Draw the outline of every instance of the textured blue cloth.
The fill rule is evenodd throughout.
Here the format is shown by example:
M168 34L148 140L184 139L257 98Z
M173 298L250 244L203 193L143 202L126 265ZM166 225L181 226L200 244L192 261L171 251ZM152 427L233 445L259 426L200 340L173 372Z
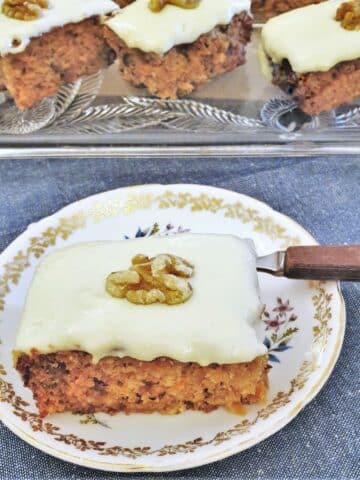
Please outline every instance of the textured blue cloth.
M146 183L201 183L227 188L256 197L297 220L322 243L360 243L360 159L351 157L332 160L324 158L302 159L214 159L204 160L190 159L75 159L0 161L0 251L23 230L28 224L52 213L69 203L95 193L123 186ZM215 464L182 472L154 475L139 474L145 478L204 479L226 478L231 479L360 479L360 348L360 284L343 284L343 291L347 307L348 323L343 351L332 376L314 401L303 410L293 422L277 434L249 450ZM0 479L88 479L133 478L137 476L99 472L71 465L44 454L19 439L0 423Z

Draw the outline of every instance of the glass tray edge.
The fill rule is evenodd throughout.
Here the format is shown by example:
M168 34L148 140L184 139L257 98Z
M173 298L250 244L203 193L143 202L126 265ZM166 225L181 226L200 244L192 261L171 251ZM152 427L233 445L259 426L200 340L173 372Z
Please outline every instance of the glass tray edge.
M54 158L79 158L83 157L90 158L135 158L160 158L165 159L169 157L195 157L204 159L214 157L271 157L275 156L288 157L300 157L360 155L360 141L345 145L309 143L303 144L258 145L254 144L228 145L211 145L187 146L181 145L127 146L123 145L113 146L61 146L33 147L0 147L0 160L15 159Z

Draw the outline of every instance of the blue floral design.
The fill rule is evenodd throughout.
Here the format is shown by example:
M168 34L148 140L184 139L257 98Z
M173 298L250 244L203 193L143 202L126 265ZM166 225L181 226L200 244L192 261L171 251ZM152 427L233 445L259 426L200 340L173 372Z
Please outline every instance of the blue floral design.
M269 337L267 334L263 342L268 350L269 362L274 363L280 363L280 358L274 353L281 353L292 348L289 344L293 338L294 334L299 330L298 327L290 326L290 324L296 321L297 317L294 313L289 300L284 301L278 296L276 306L271 310L271 314L265 307L263 314L263 320L266 327L266 331L269 331Z
M129 236L125 235L125 239L136 238L148 237L159 234L160 235L168 235L172 234L185 233L190 231L190 229L184 228L180 226L175 227L175 226L169 223L164 228L160 228L159 223L155 223L151 226L143 229L139 227L133 236Z

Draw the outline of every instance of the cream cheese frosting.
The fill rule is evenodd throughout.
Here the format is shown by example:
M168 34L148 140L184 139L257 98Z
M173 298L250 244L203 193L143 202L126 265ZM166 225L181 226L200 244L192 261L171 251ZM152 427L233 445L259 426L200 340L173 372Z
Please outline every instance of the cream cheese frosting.
M106 355L129 356L139 360L149 361L162 356L185 362L196 362L201 365L246 362L267 352L256 330L262 308L256 271L256 254L251 242L228 235L182 234L168 237L152 237L134 240L82 243L52 252L39 265L28 293L16 341L15 351L29 353L33 348L43 353L74 349L92 353L95 362ZM171 306L162 304L136 305L122 299L112 297L105 291L105 281L110 272L127 269L133 256L140 253L153 256L163 253L177 254L195 265L194 275L189 280L193 289L193 296L185 303Z
M23 52L32 39L52 30L54 28L63 26L69 23L77 23L95 15L104 15L119 9L118 5L110 0L48 0L48 8L40 10L40 14L39 18L33 20L25 21L10 18L2 13L2 5L5 0L0 0L0 56Z
M162 11L155 13L148 8L149 0L138 0L123 9L116 15L106 21L106 25L125 42L129 48L137 48L145 52L153 52L159 54L164 54L176 45L193 43L203 34L210 32L215 26L229 24L234 16L243 11L250 12L250 0L201 0L199 6L193 9L184 9L169 4L164 7Z
M278 16L268 21L262 30L262 45L266 53L274 63L280 63L284 58L288 60L294 72L303 73L322 71L327 71L339 63L360 58L360 30L345 30L339 22L335 20L336 11L345 0L331 0L322 3L297 9Z

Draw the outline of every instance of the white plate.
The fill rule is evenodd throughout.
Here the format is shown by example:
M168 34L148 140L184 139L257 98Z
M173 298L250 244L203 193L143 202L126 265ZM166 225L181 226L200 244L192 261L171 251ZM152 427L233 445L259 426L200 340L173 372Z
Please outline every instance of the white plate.
M17 435L32 445L52 455L77 464L105 470L122 471L168 471L194 467L225 458L252 446L273 434L293 419L299 412L320 390L331 373L341 349L345 325L345 309L337 284L278 279L260 274L261 291L267 309L263 321L264 337L271 351L270 388L266 404L250 407L245 416L237 416L222 409L209 414L189 412L175 416L147 415L142 414L109 416L104 414L82 416L69 414L53 415L42 420L38 415L30 391L23 387L20 377L13 367L11 352L26 293L37 265L44 255L61 247L83 241L118 239L140 235L158 234L165 235L178 233L186 229L196 232L231 233L254 239L259 255L295 244L315 244L314 239L297 223L260 202L244 195L211 187L191 185L149 185L115 190L81 200L32 225L0 255L0 307L1 313L0 336L0 412L2 421Z

